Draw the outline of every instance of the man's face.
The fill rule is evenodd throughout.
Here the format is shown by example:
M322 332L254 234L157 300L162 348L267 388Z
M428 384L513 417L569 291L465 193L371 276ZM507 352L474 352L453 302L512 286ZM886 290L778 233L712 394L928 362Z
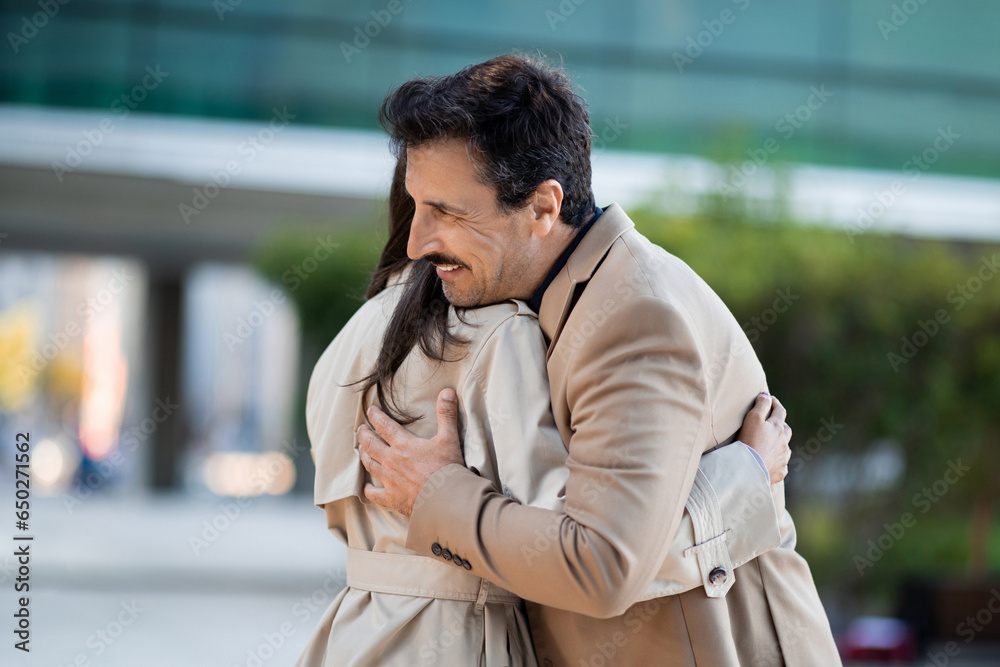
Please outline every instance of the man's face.
M465 140L450 139L407 150L406 188L415 201L415 212L408 241L407 254L412 259L424 258L436 265L446 298L454 305L464 307L485 305L511 298L529 298L539 269L533 265L535 254L531 226L531 206L506 216L497 210L495 191L479 181Z

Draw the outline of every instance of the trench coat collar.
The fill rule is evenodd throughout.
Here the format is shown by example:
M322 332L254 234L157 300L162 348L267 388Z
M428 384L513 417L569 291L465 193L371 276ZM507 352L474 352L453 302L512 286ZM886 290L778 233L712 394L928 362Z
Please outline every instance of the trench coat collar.
M551 355L554 343L571 309L576 286L589 280L614 242L624 233L630 229L634 228L634 224L617 203L608 206L571 255L563 269L558 273L544 293L538 315L539 324L546 337L550 342L548 354Z

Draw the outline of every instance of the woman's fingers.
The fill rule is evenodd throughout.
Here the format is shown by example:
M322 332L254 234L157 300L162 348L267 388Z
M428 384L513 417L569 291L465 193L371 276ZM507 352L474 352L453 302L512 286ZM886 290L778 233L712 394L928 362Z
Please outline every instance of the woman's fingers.
M772 410L771 414L768 418L769 421L776 424L784 422L787 416L787 413L784 407L778 399L772 396Z

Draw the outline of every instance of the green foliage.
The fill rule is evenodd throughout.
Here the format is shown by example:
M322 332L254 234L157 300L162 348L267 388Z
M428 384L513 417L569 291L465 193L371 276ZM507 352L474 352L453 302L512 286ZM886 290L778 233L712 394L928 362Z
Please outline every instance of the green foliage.
M705 213L688 219L667 219L648 211L632 213L638 228L652 240L686 261L725 301L748 334L768 374L770 390L788 407L795 449L816 436L825 417L845 426L817 452L805 454L801 474L808 483L791 487L811 509L799 521L799 548L812 563L819 582L853 581L864 589L891 586L898 576L910 571L963 572L969 559L969 508L977 497L996 504L1000 497L996 474L1000 461L1000 280L996 273L1000 247L982 244L959 244L870 235L851 236L843 230L754 222L742 202L717 201ZM900 443L905 459L904 479L899 487L877 493L854 492L831 505L808 488L830 456L852 461L882 438ZM872 569L881 575L860 580L851 559L871 539L907 511L919 516L917 525L904 537L905 545L891 550ZM913 496L942 478L952 460L972 467L925 516L915 509ZM780 300L781 293L795 298L789 306Z
M629 211L641 232L688 263L722 297L747 332L767 372L771 391L784 401L795 433L792 447L801 447L818 433L824 418L845 425L828 443L804 455L800 476L809 482L789 488L799 527L799 548L812 563L819 584L843 583L874 594L884 594L904 572L961 572L969 560L968 509L976 499L998 503L1000 488L995 482L1000 457L1000 278L983 267L1000 258L998 246L949 243L870 235L851 236L841 229L803 227L789 222L763 224L748 202L718 199L692 218L667 217L648 211ZM289 272L315 252L316 234L289 233L268 243L257 256L256 266L275 283L285 286L298 306L306 341L303 383L319 353L362 302L364 289L383 241L370 232L336 232L339 248L293 290ZM903 482L882 492L852 491L834 501L812 493L809 486L830 459L856 460L878 440L896 441L905 456ZM861 578L851 559L906 511L917 515L918 523ZM913 496L942 477L952 460L972 467L926 515L915 510Z
M255 253L253 264L262 275L288 292L297 307L307 350L323 349L335 336L363 302L368 282L385 240L372 231L375 227L364 228L340 229L335 231L289 230L271 239ZM332 243L336 246L328 254L324 249Z

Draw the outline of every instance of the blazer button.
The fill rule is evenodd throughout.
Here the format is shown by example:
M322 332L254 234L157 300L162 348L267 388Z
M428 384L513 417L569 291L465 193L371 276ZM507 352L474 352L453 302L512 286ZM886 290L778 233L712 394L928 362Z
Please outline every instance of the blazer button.
M440 556L442 553L442 548L440 544L435 542L432 546L431 549L432 553L436 556Z
M457 566L461 567L462 559L458 554L453 554L452 557L452 562Z
M442 550L441 555L446 561L450 561L452 557L452 553L447 549L446 548Z
M467 560L463 560L462 565L463 568L467 570L471 570L472 568L471 563Z
M727 579L727 572L722 566L716 567L709 573L709 581L714 585L718 586L725 583Z

